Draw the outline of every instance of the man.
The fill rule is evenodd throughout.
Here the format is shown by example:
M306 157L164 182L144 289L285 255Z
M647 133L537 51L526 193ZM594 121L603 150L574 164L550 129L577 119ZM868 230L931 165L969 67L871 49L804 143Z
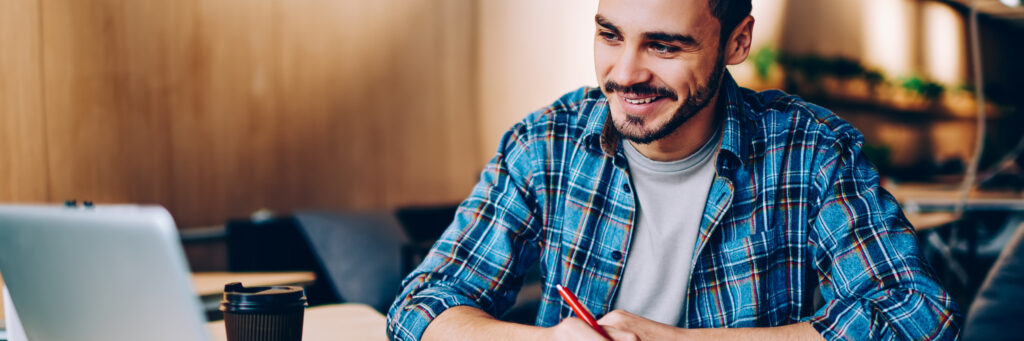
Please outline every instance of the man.
M454 221L419 267L403 282L403 289L389 313L388 335L394 339L455 340L467 339L530 339L601 340L601 336L575 316L554 289L558 283L574 291L612 338L640 340L703 338L728 339L953 339L961 324L958 310L918 254L913 231L892 196L879 187L877 173L861 153L863 138L854 128L825 109L777 91L757 93L738 87L724 67L742 62L749 52L753 23L749 0L601 0L596 18L595 61L600 89L579 89L513 126L504 136L494 159L489 163L470 197L462 203ZM527 268L538 261L543 277L543 296L534 327L496 320L513 303ZM814 307L816 286L825 304Z

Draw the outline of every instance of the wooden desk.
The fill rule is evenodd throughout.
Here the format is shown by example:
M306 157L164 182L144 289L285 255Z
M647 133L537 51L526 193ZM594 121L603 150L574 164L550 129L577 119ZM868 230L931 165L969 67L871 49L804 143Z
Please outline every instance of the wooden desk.
M315 276L313 272L197 272L192 274L193 286L200 297L206 310L217 310L225 284L233 282L240 282L245 286L309 286L315 282Z
M953 212L929 212L927 213L905 213L906 218L910 221L916 231L922 231L927 230L948 224L956 221L957 219Z
M192 276L193 285L200 296L221 295L225 284L232 282L240 282L245 286L266 286L283 285L306 286L313 284L315 280L315 276L313 272L194 272Z
M386 318L375 310L367 305L349 303L321 306L307 308L304 314L303 336L302 340L307 341L334 340L386 340ZM214 321L207 324L208 329L214 341L227 341L224 321Z
M923 210L936 211L951 211L960 200L960 191L957 185L939 184L898 184L885 187L898 201L905 205L913 205ZM975 210L998 210L1005 211L1024 210L1024 194L1011 191L975 190L970 193L966 204L967 208Z
M903 183L888 186L887 188L900 203L904 205L906 216L918 231L926 230L954 222L956 218L952 211L960 200L960 191L956 184ZM973 210L1017 211L1024 210L1024 196L1020 193L1010 191L974 190L970 194L966 203L966 208Z

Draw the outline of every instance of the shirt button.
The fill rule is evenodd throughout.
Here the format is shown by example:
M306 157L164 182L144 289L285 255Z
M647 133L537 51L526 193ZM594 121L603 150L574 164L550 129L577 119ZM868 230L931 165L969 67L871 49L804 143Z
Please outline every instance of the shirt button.
M627 193L631 193L631 188L629 184L630 183L624 183L622 186L623 190Z
M619 251L612 251L611 253L611 257L615 260L617 261L622 259L623 254Z

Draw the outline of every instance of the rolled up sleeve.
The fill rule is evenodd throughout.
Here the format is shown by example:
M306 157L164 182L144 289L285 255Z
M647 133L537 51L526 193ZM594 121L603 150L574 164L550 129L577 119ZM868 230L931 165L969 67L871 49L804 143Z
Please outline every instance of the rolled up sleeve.
M913 228L903 215L895 199L879 186L877 173L860 152L858 142L853 148L841 147L838 156L821 169L820 186L824 194L810 234L822 296L826 302L808 321L828 340L956 339L962 322L958 308L935 278L930 267L921 259Z
M478 308L494 316L499 316L512 305L520 288L524 272L537 258L540 229L537 216L538 195L530 188L534 158L529 157L528 141L523 137L525 127L521 123L505 134L497 155L486 167L472 193L460 206L453 222L434 245L423 262L403 281L401 291L388 313L387 335L393 340L419 340L426 328L436 317L449 308L463 305Z

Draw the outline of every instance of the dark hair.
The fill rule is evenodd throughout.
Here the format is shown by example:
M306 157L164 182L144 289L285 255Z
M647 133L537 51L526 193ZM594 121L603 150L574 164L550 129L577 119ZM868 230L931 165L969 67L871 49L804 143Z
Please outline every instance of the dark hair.
M714 17L718 19L721 25L720 45L724 45L724 43L729 37L738 24L745 18L750 15L751 9L751 0L708 0L711 11Z

